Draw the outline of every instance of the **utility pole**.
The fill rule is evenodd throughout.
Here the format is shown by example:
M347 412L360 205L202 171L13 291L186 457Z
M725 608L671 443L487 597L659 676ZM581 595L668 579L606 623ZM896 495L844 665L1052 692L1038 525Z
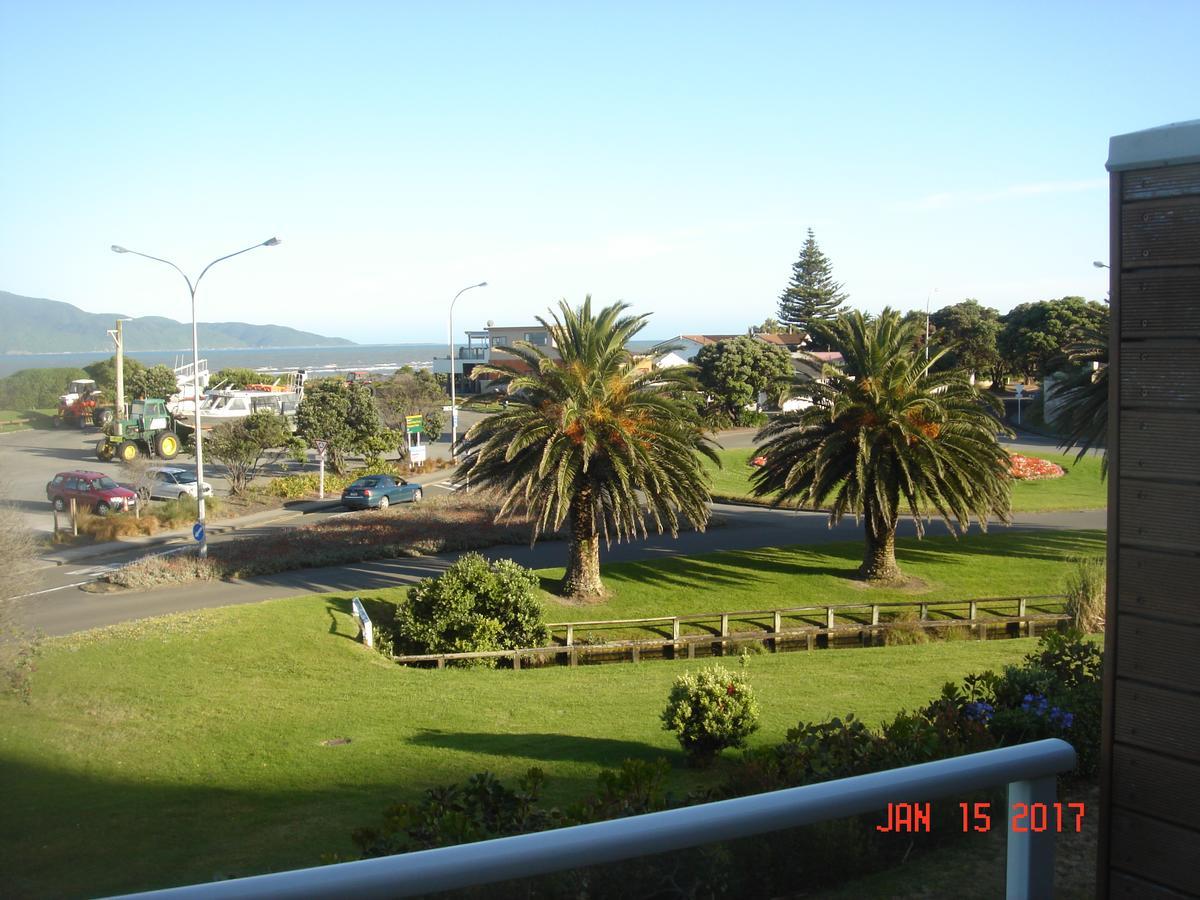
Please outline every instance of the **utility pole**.
M116 351L116 390L114 416L114 420L118 436L122 435L122 421L124 417L123 351L123 323L125 319L118 318L115 324L115 329L107 332L114 342Z

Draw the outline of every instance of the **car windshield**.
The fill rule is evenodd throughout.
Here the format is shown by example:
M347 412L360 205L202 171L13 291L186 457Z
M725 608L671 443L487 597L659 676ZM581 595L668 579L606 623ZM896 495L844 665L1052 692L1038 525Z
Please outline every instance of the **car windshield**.
M118 484L110 477L105 476L95 480L94 485L98 490L110 490L118 487Z
M191 484L196 482L196 477L194 473L186 472L176 472L170 474L173 474L176 481L181 484Z
M350 486L356 488L366 488L375 487L380 485L381 479L377 477L366 477L357 480Z

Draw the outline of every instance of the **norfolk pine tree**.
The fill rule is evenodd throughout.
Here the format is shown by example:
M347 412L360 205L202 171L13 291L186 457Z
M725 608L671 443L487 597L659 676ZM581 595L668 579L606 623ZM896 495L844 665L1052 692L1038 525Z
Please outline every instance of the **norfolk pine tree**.
M830 261L820 249L810 228L798 259L793 265L793 274L788 286L780 296L778 308L778 320L790 329L812 335L820 324L833 321L839 314L847 298L840 283L834 281Z

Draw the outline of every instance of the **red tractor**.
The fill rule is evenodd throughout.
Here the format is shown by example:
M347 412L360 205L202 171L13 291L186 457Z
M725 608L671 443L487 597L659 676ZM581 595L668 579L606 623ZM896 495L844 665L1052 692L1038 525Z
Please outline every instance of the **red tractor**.
M55 426L67 423L84 427L90 423L101 427L111 421L113 413L110 407L99 407L101 392L97 390L95 381L88 379L78 379L71 382L68 392L60 396L55 421Z

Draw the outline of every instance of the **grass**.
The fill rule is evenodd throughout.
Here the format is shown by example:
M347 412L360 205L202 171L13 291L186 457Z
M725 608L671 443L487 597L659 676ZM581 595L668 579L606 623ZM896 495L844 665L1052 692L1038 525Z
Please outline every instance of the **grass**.
M9 896L81 896L149 888L317 864L327 854L350 854L352 828L375 822L387 804L487 768L508 779L538 765L549 775L548 798L559 803L590 791L599 772L626 759L665 756L672 762L671 789L681 793L721 776L723 763L705 773L683 767L681 751L657 720L672 681L686 662L525 670L413 670L391 664L357 643L347 596L314 596L183 614L124 625L48 642L27 705L8 695L0 697L0 790L6 810L0 821L0 863ZM754 656L748 673L763 706L762 727L751 744L776 744L799 719L821 719L853 711L870 724L929 700L946 680L1018 661L1034 644L1019 640ZM320 742L345 736L352 743L329 747Z
M1074 453L1042 452L1027 454L1052 461L1063 467L1068 474L1058 479L1013 482L1011 498L1013 512L1031 512L1102 508L1107 506L1107 483L1100 479L1100 456L1090 454L1077 462ZM714 499L725 499L769 505L768 501L752 496L750 478L753 470L748 464L755 452L751 449L727 449L718 451L723 467L719 469L705 460L711 479Z
M546 614L549 621L585 621L841 603L883 603L913 599L948 600L1062 593L1069 558L1104 555L1104 531L1006 531L995 529L986 535L897 539L897 559L905 575L920 583L889 587L869 587L852 576L861 562L861 542L842 542L825 545L758 549L606 565L602 575L610 596L603 601L585 606L565 604L548 595ZM563 576L563 569L539 571L548 587Z
M0 433L23 430L31 428L53 428L57 412L53 407L44 409L18 410L0 410Z

